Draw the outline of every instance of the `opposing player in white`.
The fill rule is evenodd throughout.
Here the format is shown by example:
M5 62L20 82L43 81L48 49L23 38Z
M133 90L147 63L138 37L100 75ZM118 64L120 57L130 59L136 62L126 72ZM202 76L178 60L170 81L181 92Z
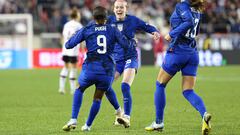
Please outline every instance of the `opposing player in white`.
M59 93L64 94L65 94L65 89L66 79L69 74L69 80L70 84L71 94L73 94L76 88L76 82L77 66L79 50L79 45L71 49L66 49L64 45L70 38L75 32L83 27L81 23L79 23L80 18L80 14L77 9L74 8L71 12L70 17L70 21L69 21L64 25L63 32L62 32L64 43L63 41L62 54L62 58L64 62L64 66L61 71L60 73L59 88Z

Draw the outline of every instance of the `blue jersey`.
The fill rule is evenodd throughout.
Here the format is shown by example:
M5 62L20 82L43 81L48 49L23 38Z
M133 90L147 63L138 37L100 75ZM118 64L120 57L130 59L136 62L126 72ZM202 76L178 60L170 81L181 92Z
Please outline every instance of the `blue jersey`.
M129 42L116 28L111 26L112 25L106 25L90 24L76 32L76 34L71 37L65 45L66 48L68 49L72 48L78 44L85 40L87 49L87 57L85 61L83 66L83 70L85 70L86 74L91 73L97 74L110 75L112 76L114 73L114 65L113 52L115 44L117 43L123 47L125 48L129 46Z
M198 33L199 29L199 25L201 16L200 12L197 11L190 7L189 1L187 0L177 4L175 10L171 16L170 19L171 29L170 33L169 33L172 39L169 48L169 50L173 50L175 53L186 54L193 53L197 51L195 38Z
M107 23L112 25L113 26L118 28L121 32L123 34L131 41L130 43L130 47L125 49L123 48L118 44L116 44L114 51L114 57L116 61L125 60L126 60L133 57L137 57L136 44L135 40L133 39L137 30L142 30L148 33L156 32L157 30L156 28L150 25L138 18L134 16L128 15L126 15L125 19L122 21L117 21L116 16L114 15L110 16L109 15Z

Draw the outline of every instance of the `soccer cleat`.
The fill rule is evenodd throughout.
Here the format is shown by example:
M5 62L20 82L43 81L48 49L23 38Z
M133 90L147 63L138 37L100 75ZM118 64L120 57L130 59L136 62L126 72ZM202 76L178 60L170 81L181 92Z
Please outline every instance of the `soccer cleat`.
M81 127L81 130L84 131L90 131L90 127L91 128L89 125L88 127L86 123L85 125Z
M122 125L117 121L118 118L123 116L124 112L120 109L119 111L117 110L116 109L115 116L116 116L115 120L113 124L116 126Z
M65 125L64 125L62 129L65 131L70 131L71 129L75 129L77 124L77 120L76 119L72 119Z
M120 117L116 117L114 122L113 125L116 126L120 126L121 124L116 120Z
M204 115L202 122L202 135L209 135L209 134L211 130L211 126L210 122L211 118L211 114L210 114L206 112Z
M149 126L145 127L145 130L148 131L155 131L153 130L159 131L163 131L164 125L164 123L163 122L159 124L158 125L155 121Z
M130 126L130 117L125 115L121 116L123 117L118 117L117 119L118 123L123 125L125 128L129 128Z

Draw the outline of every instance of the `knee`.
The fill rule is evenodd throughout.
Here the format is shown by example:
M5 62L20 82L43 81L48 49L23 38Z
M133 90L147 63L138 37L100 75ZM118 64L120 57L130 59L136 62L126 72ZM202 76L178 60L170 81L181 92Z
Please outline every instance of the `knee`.
M68 69L65 67L61 70L60 75L60 76L65 77L63 78L67 77L68 73Z
M165 88L167 84L166 83L162 83L158 81L156 81L156 85L159 87L161 87Z
M122 91L130 90L130 85L128 83L124 82L121 84L121 87Z
M101 101L104 94L104 91L100 90L96 90L94 96L94 100L96 100Z
M193 89L185 89L185 91L184 89L182 93L185 98L188 98L190 94L191 95L193 93L194 93Z
M80 86L75 90L78 90L82 92L83 94L85 90L85 88Z

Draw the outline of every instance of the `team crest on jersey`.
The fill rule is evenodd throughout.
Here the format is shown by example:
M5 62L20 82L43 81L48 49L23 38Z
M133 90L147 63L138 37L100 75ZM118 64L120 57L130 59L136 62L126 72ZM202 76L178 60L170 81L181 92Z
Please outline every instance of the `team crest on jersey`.
M119 31L122 31L123 29L123 24L117 24L117 27Z

